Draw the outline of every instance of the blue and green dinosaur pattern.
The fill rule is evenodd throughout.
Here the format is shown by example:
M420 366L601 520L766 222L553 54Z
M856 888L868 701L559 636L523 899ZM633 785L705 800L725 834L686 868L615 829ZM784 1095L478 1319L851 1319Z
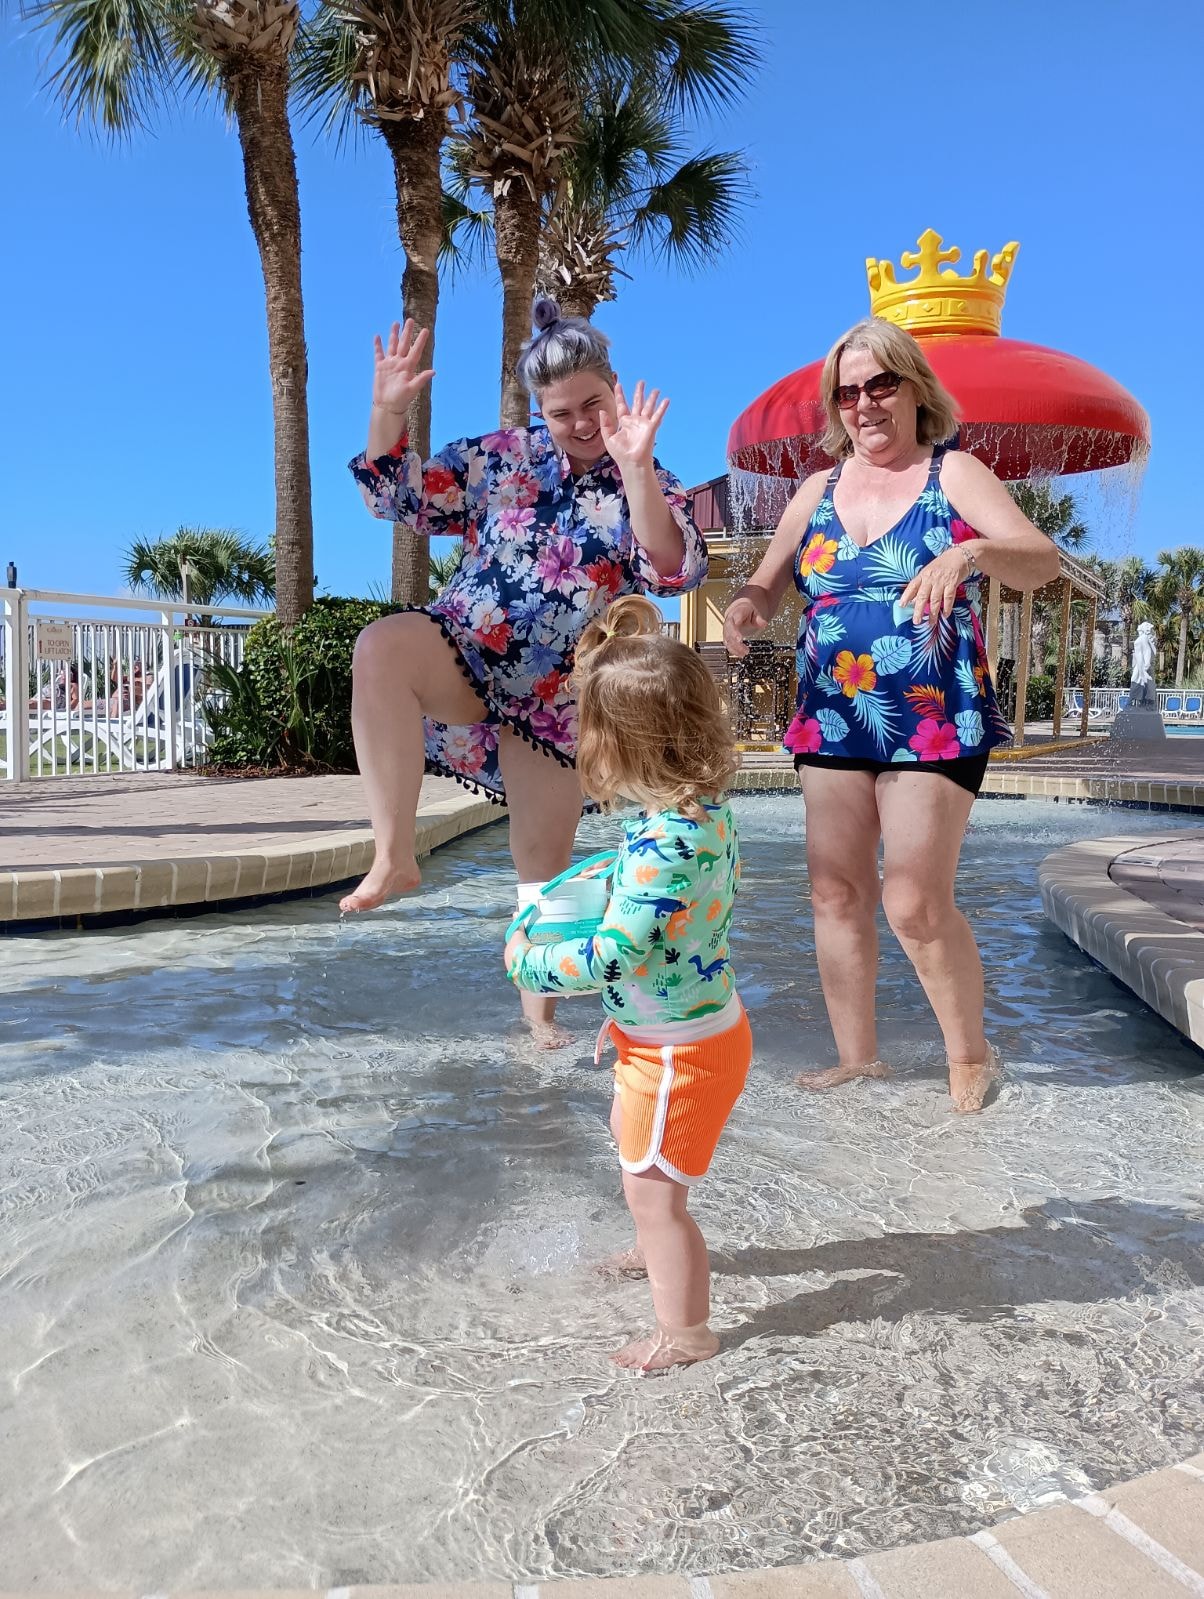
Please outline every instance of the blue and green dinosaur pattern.
M736 991L727 937L740 873L738 838L729 805L703 804L701 821L671 810L627 821L625 842L616 862L611 897L600 929L590 938L529 947L510 975L521 988L546 995L600 992L606 1013L620 1025L645 1026L693 1019L723 1009Z

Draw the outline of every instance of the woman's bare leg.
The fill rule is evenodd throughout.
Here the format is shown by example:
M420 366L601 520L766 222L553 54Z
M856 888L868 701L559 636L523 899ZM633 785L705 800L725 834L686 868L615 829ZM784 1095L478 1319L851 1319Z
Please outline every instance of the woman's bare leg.
M800 772L806 811L806 843L817 956L821 985L838 1053L838 1065L825 1071L802 1074L796 1079L800 1086L820 1090L861 1076L884 1077L889 1071L877 1058L875 999L878 956L877 910L881 891L877 861L879 826L873 773L804 766Z
M943 1033L949 1064L949 1086L955 1109L966 1113L980 1110L995 1075L983 1029L984 994L982 965L972 931L954 901L954 881L973 796L950 780L933 773L889 773L878 778L878 806L884 838L884 905L889 923L917 973Z
M421 880L415 852L415 820L424 769L423 716L459 726L477 722L485 716L484 704L465 680L454 648L429 616L415 611L380 618L362 631L356 643L353 666L352 722L357 759L366 794L376 847L373 865L361 883L339 903L343 913L373 909L391 895L414 889Z
M575 771L563 766L510 731L501 732L498 753L509 811L510 850L520 882L546 882L566 869L571 860L573 844L582 808L581 787ZM557 1048L571 1041L572 1035L555 1025L555 1000L542 995L521 992L522 1010L534 1037L544 1048Z

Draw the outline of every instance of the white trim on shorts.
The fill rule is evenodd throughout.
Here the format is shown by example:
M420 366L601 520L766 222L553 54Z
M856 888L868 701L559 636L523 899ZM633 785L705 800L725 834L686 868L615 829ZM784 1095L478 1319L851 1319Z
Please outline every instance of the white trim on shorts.
M660 1151L666 1126L672 1085L676 1075L673 1059L675 1045L667 1044L661 1047L662 1073L656 1096L656 1107L646 1156L638 1162L629 1162L619 1155L620 1166L624 1171L633 1175L643 1175L655 1166L672 1180L688 1187L697 1184L703 1175L689 1176L678 1170ZM616 1094L619 1089L616 1079Z

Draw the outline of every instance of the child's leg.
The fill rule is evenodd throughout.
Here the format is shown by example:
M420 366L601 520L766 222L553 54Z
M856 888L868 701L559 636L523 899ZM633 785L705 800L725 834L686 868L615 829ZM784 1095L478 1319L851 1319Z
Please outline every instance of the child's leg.
M638 1242L631 1248L619 1251L599 1262L595 1268L602 1276L643 1277L647 1275L646 1259ZM622 1121L622 1108L620 1096L616 1088L612 1101L609 1126L617 1149L621 1143Z
M688 1188L654 1167L640 1174L623 1172L624 1193L637 1230L638 1244L645 1258L657 1320L653 1336L632 1342L611 1356L615 1363L644 1370L656 1370L708 1358L718 1352L718 1340L706 1325L709 1312L709 1263L704 1238L687 1210Z

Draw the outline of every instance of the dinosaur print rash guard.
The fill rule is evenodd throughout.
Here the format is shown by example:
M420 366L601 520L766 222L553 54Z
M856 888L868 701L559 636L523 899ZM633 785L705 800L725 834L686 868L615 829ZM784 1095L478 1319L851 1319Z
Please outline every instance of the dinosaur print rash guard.
M625 823L625 842L616 862L611 896L602 926L592 937L546 945L531 944L511 970L512 979L523 989L543 994L600 993L607 1016L621 1028L693 1021L722 1010L736 994L727 936L740 872L737 832L729 805L705 803L701 821L670 810L636 818Z

